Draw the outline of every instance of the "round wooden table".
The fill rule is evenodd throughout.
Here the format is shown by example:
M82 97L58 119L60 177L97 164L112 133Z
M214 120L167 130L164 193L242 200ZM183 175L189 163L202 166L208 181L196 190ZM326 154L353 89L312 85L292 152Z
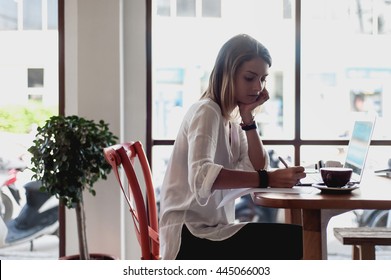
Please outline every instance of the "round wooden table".
M348 194L324 194L319 190L314 187L312 192L300 194L278 193L274 193L270 192L266 193L253 193L253 199L255 204L267 207L286 209L285 214L286 222L303 225L303 247L304 259L327 259L327 225L329 220L334 216L355 209L391 209L391 178L372 174L364 174L362 181L357 189Z

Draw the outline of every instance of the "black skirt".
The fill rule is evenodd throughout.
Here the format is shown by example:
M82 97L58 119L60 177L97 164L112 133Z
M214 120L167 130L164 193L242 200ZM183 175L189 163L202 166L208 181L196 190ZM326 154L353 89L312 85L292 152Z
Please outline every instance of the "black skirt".
M303 248L302 227L298 225L274 223L248 223L234 235L227 239L220 241L213 241L193 236L184 224L182 230L182 237L180 249L176 259L179 260L269 260L298 260L303 258Z

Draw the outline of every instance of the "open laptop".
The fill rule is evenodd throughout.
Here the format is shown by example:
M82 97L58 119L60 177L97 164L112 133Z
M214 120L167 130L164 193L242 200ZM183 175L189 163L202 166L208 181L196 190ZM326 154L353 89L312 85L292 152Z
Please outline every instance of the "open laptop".
M343 167L352 168L353 171L350 183L360 183L364 170L364 168L368 153L375 123L375 117L363 120L357 120L355 121L348 147L345 161ZM314 184L319 184L323 182L319 171L312 174L307 174L306 178L302 179L298 185L306 186Z

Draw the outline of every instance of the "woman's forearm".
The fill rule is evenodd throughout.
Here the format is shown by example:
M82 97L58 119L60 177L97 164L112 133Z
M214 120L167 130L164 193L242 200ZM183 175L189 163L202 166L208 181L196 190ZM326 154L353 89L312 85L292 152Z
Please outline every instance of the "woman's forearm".
M258 134L258 133L257 129L251 129L253 130L246 131L246 135L248 144L248 155L251 162L255 170L264 169L266 164L266 159L267 155L262 142Z
M249 188L258 187L259 183L259 177L258 172L254 171L248 171L234 170L222 168L220 172L215 181L213 185L213 189L224 189L245 188Z

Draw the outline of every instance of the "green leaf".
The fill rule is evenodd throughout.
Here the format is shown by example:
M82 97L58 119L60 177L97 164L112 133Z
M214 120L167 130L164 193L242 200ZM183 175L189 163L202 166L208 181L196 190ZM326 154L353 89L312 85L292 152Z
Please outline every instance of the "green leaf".
M45 190L59 198L69 208L73 208L73 204L83 200L82 195L83 191L87 188L92 195L96 195L93 185L100 179L107 179L106 175L110 173L111 167L106 161L103 154L103 148L115 144L118 139L109 129L109 125L102 120L96 122L75 115L67 117L59 116L53 116L45 122L45 124L37 129L37 134L32 146L28 149L32 156L31 162L32 166L31 170L35 173L33 177L38 180L42 181L42 185Z

